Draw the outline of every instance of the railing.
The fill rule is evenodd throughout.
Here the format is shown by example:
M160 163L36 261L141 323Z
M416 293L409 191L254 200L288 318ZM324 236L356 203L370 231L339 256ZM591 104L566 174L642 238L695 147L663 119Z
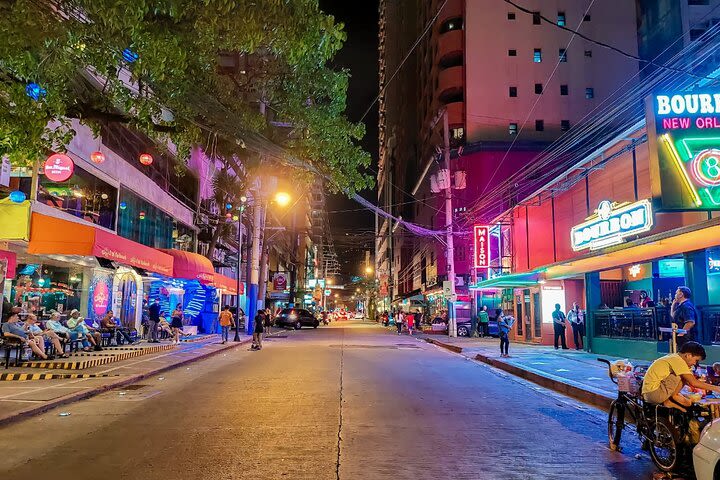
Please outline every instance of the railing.
M595 330L595 336L614 338L642 340L658 340L658 326L657 317L662 315L666 309L662 308L657 309L653 308L627 308L623 309L603 309L592 312L594 320Z

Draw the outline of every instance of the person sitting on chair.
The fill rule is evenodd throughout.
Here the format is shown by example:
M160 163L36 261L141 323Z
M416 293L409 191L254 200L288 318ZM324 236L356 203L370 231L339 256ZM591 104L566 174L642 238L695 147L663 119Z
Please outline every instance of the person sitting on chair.
M90 344L84 335L82 335L75 331L72 331L65 326L60 321L61 315L57 312L52 312L49 320L45 322L45 326L60 336L72 341L81 341L84 351L90 351Z
M720 392L720 386L715 386L701 381L695 377L690 368L706 358L706 353L704 347L698 343L690 341L684 344L677 353L666 355L654 361L646 372L643 382L642 393L644 400L653 404L661 404L669 408L675 408L685 412L684 407L692 406L692 401L680 393L684 385L709 391Z
M101 330L111 333L116 337L116 340L118 340L120 335L126 340L128 344L135 344L132 339L127 332L126 329L122 328L116 324L114 316L114 312L112 310L108 310L104 317L102 318L101 323Z
M43 349L41 349L37 342L30 339L27 332L19 324L19 318L16 312L12 312L5 323L0 326L0 332L2 332L3 337L9 339L15 339L30 348L36 357L45 360L49 359L48 355L46 355Z
M101 335L98 331L87 326L83 317L80 317L78 309L74 309L70 312L70 316L66 322L66 325L71 333L76 333L79 338L85 337L94 350L98 351L102 350L101 343Z
M58 354L62 358L66 358L69 356L63 352L63 347L59 337L53 330L47 329L43 329L38 323L36 315L32 314L28 314L25 321L24 327L27 333L28 332L31 339L34 340L45 352L46 345L46 341L49 341L54 347Z

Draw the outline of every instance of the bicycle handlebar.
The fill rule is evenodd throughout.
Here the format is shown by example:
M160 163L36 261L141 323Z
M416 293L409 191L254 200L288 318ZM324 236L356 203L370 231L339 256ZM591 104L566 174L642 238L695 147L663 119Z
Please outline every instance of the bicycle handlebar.
M597 361L604 363L608 366L608 375L612 382L616 384L617 384L617 380L615 378L612 373L611 363L609 360L601 358L597 358Z

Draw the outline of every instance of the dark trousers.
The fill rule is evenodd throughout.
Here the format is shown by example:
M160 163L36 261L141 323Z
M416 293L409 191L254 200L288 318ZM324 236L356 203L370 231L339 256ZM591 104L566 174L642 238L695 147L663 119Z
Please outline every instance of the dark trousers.
M508 354L509 344L509 338L507 333L501 332L500 333L500 347L501 355L503 354L507 355Z
M568 348L566 344L565 335L565 327L557 323L553 323L554 329L554 345L555 349L558 349L558 339L561 339L561 343L563 350Z
M489 324L487 323L480 323L480 329L479 327L480 335L483 336L489 336Z
M570 323L573 331L573 339L576 349L579 350L583 347L583 337L585 333L584 330L584 324Z
M158 332L157 328L159 323L155 320L151 319L148 322L148 341L150 341L154 342L158 340Z

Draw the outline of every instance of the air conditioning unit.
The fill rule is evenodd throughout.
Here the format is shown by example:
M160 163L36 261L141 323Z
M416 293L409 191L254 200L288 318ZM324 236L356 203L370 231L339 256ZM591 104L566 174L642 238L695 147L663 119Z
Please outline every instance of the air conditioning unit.
M450 171L447 169L440 169L437 174L437 182L439 189L444 190L450 188L451 184Z
M438 184L437 177L434 173L430 178L430 188L432 193L439 193L441 190Z
M460 170L454 172L454 183L453 188L457 190L464 190L466 187L466 171L460 171Z

